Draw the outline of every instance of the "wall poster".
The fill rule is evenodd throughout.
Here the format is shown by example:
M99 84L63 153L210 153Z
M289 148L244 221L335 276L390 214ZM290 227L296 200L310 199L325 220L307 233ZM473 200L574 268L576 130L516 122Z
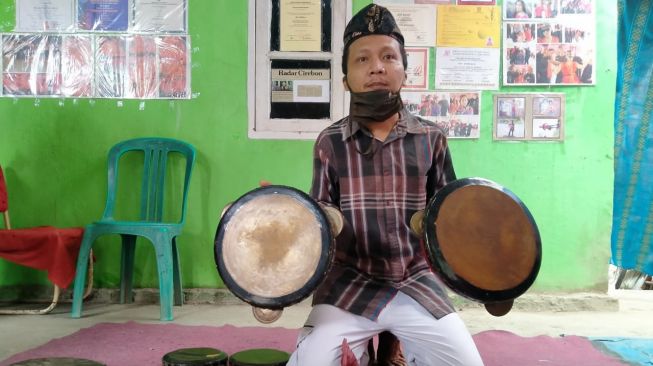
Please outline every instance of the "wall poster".
M593 85L595 81L595 17L593 0L506 0L504 4L503 60L504 64L503 85L529 85Z
M271 97L270 118L299 118L314 119L329 118L330 114L331 92L331 66L329 61L311 60L284 60L276 59L271 62L270 78L270 93Z
M481 95L481 91L430 91L416 92L404 91L401 93L404 104L409 112L434 122L443 129L448 138L471 139L480 137L480 113L479 108Z

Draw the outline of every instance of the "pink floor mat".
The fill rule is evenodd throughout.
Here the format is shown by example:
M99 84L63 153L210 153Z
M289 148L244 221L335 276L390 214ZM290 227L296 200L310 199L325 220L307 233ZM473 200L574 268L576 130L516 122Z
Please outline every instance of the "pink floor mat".
M68 357L88 359L103 363L109 366L137 366L160 365L163 355L180 348L201 347L210 347L219 349L229 354L251 348L274 348L291 352L299 331L295 329L258 327L210 326L191 326L172 324L142 324L134 322L124 323L101 323L61 338L55 339L43 345L15 355L1 362L0 366L7 366L19 361L36 358L55 357ZM539 336L535 337L521 337L512 333L503 331L486 331L473 336L486 366L613 366L626 364L594 347L589 339L574 336L558 337Z

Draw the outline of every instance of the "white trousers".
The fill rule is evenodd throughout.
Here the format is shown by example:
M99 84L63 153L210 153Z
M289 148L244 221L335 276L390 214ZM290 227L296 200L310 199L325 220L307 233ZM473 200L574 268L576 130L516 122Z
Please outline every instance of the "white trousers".
M431 366L483 366L482 361L472 337L458 314L453 313L437 320L423 307L409 296L399 292L383 310L376 321L352 314L334 306L321 304L314 306L298 338L296 350L291 356L287 366L340 366L342 341L346 338L348 344L361 366L366 366L369 360L367 353L367 345L369 340L382 331L390 331L399 339L408 365Z

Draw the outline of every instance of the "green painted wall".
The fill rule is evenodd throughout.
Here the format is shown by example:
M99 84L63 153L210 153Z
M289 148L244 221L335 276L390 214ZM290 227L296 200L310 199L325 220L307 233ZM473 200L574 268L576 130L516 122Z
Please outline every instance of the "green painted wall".
M186 227L180 241L184 287L222 287L213 260L213 240L220 212L225 204L258 185L260 178L308 191L311 172L311 141L250 140L247 136L247 1L193 0L190 4L190 32L192 39L192 88L196 96L188 101L123 101L121 106L114 100L69 100L0 98L0 163L4 167L10 191L10 210L14 228L42 225L83 226L102 215L106 192L106 153L114 143L129 138L155 135L185 140L197 147L198 157L191 186ZM609 247L612 201L613 108L616 54L616 2L601 3L597 20L597 85L593 87L574 87L502 88L504 92L556 91L566 93L567 109L565 139L564 143L494 143L491 138L492 92L483 92L481 139L451 142L458 177L479 176L494 180L511 189L526 203L539 225L543 243L543 264L533 290L542 292L605 289ZM97 242L94 247L97 258L95 280L97 287L116 287L119 282L119 247L117 238L110 237ZM141 241L137 248L135 287L158 287L153 249ZM0 286L46 283L45 274L0 261ZM9 32L13 26L13 8L3 0L0 6L0 31ZM355 0L354 9L359 9L370 1Z

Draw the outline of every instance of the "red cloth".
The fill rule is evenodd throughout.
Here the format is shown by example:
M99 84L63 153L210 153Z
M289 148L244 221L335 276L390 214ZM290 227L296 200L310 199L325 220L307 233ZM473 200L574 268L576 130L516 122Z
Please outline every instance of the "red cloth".
M19 264L33 268L48 271L48 279L58 286L63 289L68 287L74 278L77 258L83 234L83 228L57 228L48 226L23 229L0 230L0 257Z
M4 177L1 166L0 167L0 212L4 212L7 211L8 207L7 191Z

